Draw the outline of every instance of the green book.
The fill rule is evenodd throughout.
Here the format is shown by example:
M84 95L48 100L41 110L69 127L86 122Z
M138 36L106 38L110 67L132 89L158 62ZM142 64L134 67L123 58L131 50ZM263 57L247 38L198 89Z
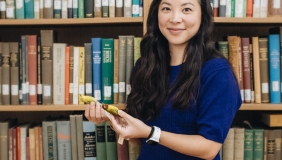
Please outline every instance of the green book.
M102 82L102 92L101 99L102 97L102 102L106 104L113 104L113 97L114 99L113 93L114 67L114 39L112 38L103 38L102 41Z
M264 130L262 129L253 129L253 159L256 160L263 160L264 144Z
M17 0L15 4L16 4L16 19L25 19L25 12L24 7L25 9L25 4L24 0Z
M117 160L117 150L116 135L115 131L111 128L108 122L106 122L105 125L106 145L107 160Z
M142 38L143 37L134 37L134 66L136 62L141 56L140 49L140 45Z
M102 17L109 17L109 0L102 0Z
M84 0L78 0L78 18L85 18L85 15L84 10L85 12L84 4Z
M228 45L228 41L218 41L218 49L223 55L227 60L229 57L228 52L229 54L228 50L229 52L228 48L229 50Z
M34 0L25 0L24 2L25 4L24 5L25 19L34 19Z
M95 125L96 127L96 134L95 132L96 140L96 154L97 160L106 160L107 158L106 148L105 135L105 122L103 122Z
M57 19L61 19L62 17L62 0L54 0L54 18Z
M253 130L251 129L245 129L244 148L244 160L253 160Z

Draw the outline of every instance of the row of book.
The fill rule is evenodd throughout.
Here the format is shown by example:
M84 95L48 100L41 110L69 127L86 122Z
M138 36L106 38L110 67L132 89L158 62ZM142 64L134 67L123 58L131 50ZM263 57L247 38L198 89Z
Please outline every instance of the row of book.
M242 100L246 103L281 103L281 81L282 83L281 72L281 52L280 48L282 28L280 27L276 27L274 28L270 28L269 35L261 36L248 37L232 36L227 36L227 39L216 43L218 50L222 52L229 61L233 69L238 80L241 92Z
M234 160L238 159L243 160L243 159L254 160L281 160L282 158L281 146L282 128L270 128L266 129L260 128L247 128L233 127L230 128L227 136L222 146L222 160Z
M16 105L20 104L27 105L33 105L42 104L46 105L53 104L59 105L70 104L85 104L79 100L79 94L93 96L98 100L108 104L119 103L125 103L126 97L130 92L131 89L129 80L131 72L135 62L140 56L140 46L141 37L135 37L131 35L120 35L118 39L108 38L93 38L83 46L74 46L63 43L55 43L53 30L41 30L40 36L34 35L25 35L21 36L21 42L6 42L0 43L0 71L1 76L0 81L1 90L0 95L0 104L5 105Z
M3 160L9 159L14 160L18 159L25 160L41 160L45 159L62 160L127 160L136 160L140 151L140 146L134 145L125 140L122 144L117 143L118 137L107 122L96 125L92 122L85 120L82 114L72 114L68 117L57 117L59 118L49 117L40 124L35 124L28 122L22 123L18 123L16 118L10 118L0 122L0 133L1 139L0 158Z
M27 0L29 1L21 0L0 0L0 20L3 19L50 19L81 18L91 18L104 17L102 18L111 17L143 17L143 0Z
M211 0L211 4L213 8L213 13L214 17L234 17L238 18L247 17L261 18L272 17L281 17L282 15L282 5L281 0L275 1L277 0Z

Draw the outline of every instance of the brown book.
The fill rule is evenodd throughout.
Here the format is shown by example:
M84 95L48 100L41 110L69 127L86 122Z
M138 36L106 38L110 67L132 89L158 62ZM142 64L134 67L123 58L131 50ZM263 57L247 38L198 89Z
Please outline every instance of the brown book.
M269 103L270 101L269 95L270 97L269 90L269 74L268 49L268 38L259 38L259 55L260 67L260 71L261 89L261 102L264 103Z
M280 0L280 2L275 0L269 0L268 3L268 17L281 17L282 13L282 4Z
M41 37L37 36L37 104L42 104L42 65L41 61L42 59L41 44Z
M240 70L239 65L240 61L239 60L240 50L239 52L239 47L238 47L240 43L239 42L239 38L236 36L228 36L229 52L229 61L234 72L238 82L240 82L240 78L239 71L240 73L239 68Z
M254 76L253 61L253 48L252 44L249 45L250 53L250 78L251 82L250 80L251 84L251 103L255 103L254 90Z
M1 75L0 82L0 105L2 105L2 44L0 41L0 77Z
M94 17L102 17L102 0L94 0Z
M36 148L35 141L35 127L32 127L28 129L29 131L29 152L30 160L36 160L36 150L35 146ZM28 155L28 150L27 153Z
M244 102L247 103L251 103L251 79L250 62L250 43L249 38L245 37L243 38L241 38L241 43L242 55L243 67L242 65L243 74L243 78L244 98Z
M271 129L272 130L268 130L268 134L267 147L267 160L276 160L275 157L274 152L275 154L275 131Z
M117 145L117 160L129 160L129 149L128 142L127 140L122 142L124 143L122 144L116 143ZM116 135L116 140L120 139L119 138L119 136L117 133Z
M259 44L258 37L252 37L253 56L253 65L254 81L254 93L255 103L261 103L261 91L260 74L260 69L259 52Z
M43 133L42 126L39 126L39 157L40 159L38 160L43 160Z
M74 46L70 46L70 55L69 70L70 70L69 73L69 85L70 83L69 88L69 98L70 96L69 100L69 104L73 104L73 64L74 60L73 62L74 58Z
M19 82L19 57L18 42L11 42L9 43L10 59L10 63L11 83L10 89L11 91L11 104L14 105L18 105L19 103L19 86L18 88Z
M282 130L280 129L274 129L275 146L274 156L275 158L273 159L277 160L281 160L281 142Z
M92 57L91 59L92 55L92 43L86 43L84 44L85 52L85 94L88 96L92 96Z
M0 151L1 155L0 153L0 159L3 160L8 160L9 156L8 151L9 146L8 148L9 145L8 134L9 128L10 128L16 125L17 121L17 119L10 119L10 118L0 122Z
M34 129L34 133L35 147L35 159L37 160L41 159L38 157L40 157L39 150L40 149L39 142L39 126L35 126Z
M10 59L9 46L9 42L4 42L6 43L2 43L2 59L3 57L2 64L2 77L1 75L2 81L2 104L5 105L10 105L10 72Z
M263 159L266 160L267 160L267 150L268 146L267 148L268 136L268 129L264 129L264 134L263 132L264 138L263 136L264 140L263 155Z
M29 104L32 105L37 105L37 36L35 35L28 35L27 40L27 47L28 59L29 65L28 63L28 68L29 90Z
M263 112L265 113L261 113L261 121L270 127L282 127L282 113L272 112Z
M5 5L3 6L5 7L1 6L0 11L0 18L2 19L6 19L6 6L5 8L6 4L6 1L4 0L0 0L0 4L3 5Z
M123 17L123 0L116 0L115 11L115 17Z
M13 160L13 144L12 146L13 142L13 130L14 126L8 129L8 158L9 160Z
M26 150L25 148L26 154L26 160L31 160L30 157L31 159L30 154L30 139L29 141L30 137L25 137L26 141L26 145L25 143L26 146Z
M13 159L11 160L17 160L17 126L15 126L12 130L12 134L13 138L11 139L13 139L12 148Z
M118 39L114 39L114 91L113 89L114 95L114 104L118 104L119 90L118 92L119 86L118 88L119 81L118 77L119 75L119 71L118 73L119 69L118 63L119 61L119 56L118 52L119 50L118 48L119 44L118 40L119 41Z
M43 18L46 19L53 19L54 13L54 7L53 3L54 5L54 0L47 0L44 2L43 11Z
M53 50L52 46L54 42L54 39L53 30L41 30L41 39L42 57L42 79L43 97L43 103L44 105L48 105L53 103L53 90L52 92L53 86L53 54Z

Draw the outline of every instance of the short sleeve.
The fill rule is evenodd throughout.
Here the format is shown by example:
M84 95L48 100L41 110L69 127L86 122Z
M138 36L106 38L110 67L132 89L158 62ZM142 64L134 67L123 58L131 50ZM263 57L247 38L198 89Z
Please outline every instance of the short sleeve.
M227 135L228 131L237 112L240 107L242 102L239 87L236 79L232 71L226 61L226 64L213 66L213 65L204 67L209 71L201 73L201 87L198 100L199 113L197 123L198 134L201 135L207 139L220 143L223 143Z

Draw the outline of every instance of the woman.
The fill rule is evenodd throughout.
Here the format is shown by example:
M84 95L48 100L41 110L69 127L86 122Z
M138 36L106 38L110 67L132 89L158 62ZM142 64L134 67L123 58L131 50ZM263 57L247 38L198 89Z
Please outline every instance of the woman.
M111 116L110 120L114 130L124 138L128 138L132 141L138 139L142 141L142 146L138 160L175 160L214 159L219 160L219 151L225 139L234 117L242 102L236 78L229 65L226 59L211 46L210 39L210 35L212 31L212 12L209 0L153 0L149 12L147 26L147 31L141 43L141 57L136 63L131 76L131 92L128 96L126 110L118 112L119 116ZM98 123L109 120L101 108L99 103L96 104L92 103L85 109L85 116L91 121Z

